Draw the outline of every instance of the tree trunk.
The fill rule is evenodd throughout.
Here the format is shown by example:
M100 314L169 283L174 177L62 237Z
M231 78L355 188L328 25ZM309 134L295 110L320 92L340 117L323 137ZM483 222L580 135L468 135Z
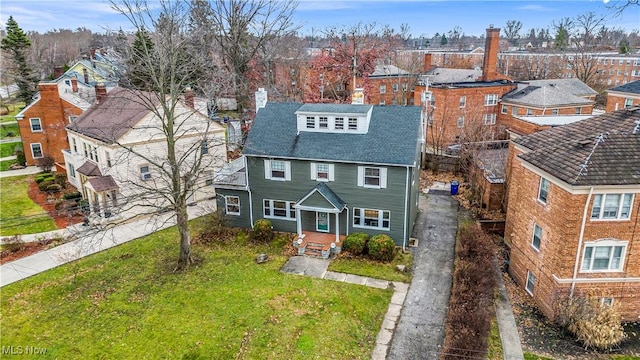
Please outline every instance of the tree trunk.
M180 234L180 252L178 262L176 267L175 272L183 270L189 267L189 266L193 261L191 255L191 248L189 228L188 217L186 202L178 204L177 203L176 210L177 227Z

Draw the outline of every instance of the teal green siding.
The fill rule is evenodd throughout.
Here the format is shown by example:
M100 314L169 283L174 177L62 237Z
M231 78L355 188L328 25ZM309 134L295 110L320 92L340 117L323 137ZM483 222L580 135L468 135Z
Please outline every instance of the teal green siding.
M300 205L302 205L312 207L316 207L330 209L334 209L335 207L323 196L317 192L315 192Z
M405 227L414 222L410 210L405 218L405 210L409 209L416 203L404 200L407 193L407 168L387 166L387 187L383 189L364 188L358 185L358 164L334 163L335 180L326 184L348 205L348 221L346 208L341 215L341 226L348 224L349 233L358 232L364 232L374 235L382 232L392 237L398 245L402 245L405 235ZM278 181L265 179L264 158L252 157L247 157L248 182L252 192L254 215L254 221L263 217L263 199L268 199L298 202L317 185L317 181L311 180L310 171L310 161L296 160L291 160L291 181ZM390 211L391 221L389 230L353 227L353 207L355 207ZM272 219L272 223L275 229L282 231L296 232L296 221ZM301 213L303 230L315 231L315 212ZM333 232L335 219L331 216L330 224ZM406 237L410 236L411 228L406 227Z
M225 189L219 188L215 190L217 194L216 198L217 208L220 213L224 215L228 225L233 227L250 228L252 227L250 216L250 205L248 191ZM240 201L240 215L225 215L225 200L224 196L238 196Z

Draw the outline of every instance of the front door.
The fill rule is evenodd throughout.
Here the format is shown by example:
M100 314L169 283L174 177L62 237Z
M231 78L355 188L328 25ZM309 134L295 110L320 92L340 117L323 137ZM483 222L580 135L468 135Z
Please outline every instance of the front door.
M329 232L329 214L325 212L316 212L316 230L320 232Z

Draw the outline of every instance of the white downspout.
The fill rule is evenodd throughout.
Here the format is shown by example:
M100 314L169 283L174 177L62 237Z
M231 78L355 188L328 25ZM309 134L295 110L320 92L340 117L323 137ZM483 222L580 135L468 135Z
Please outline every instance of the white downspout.
M590 201L593 193L593 187L591 187L585 204L583 214L581 226L580 230L578 246L576 252L574 267L569 298L571 299L573 297L576 281L578 269L584 234L586 224L586 220Z
M347 220L345 225L346 231L345 237L349 235L349 224L350 220L349 213L349 209L346 205L345 207L347 211Z
M244 155L243 159L245 171L245 186L247 187L249 199L250 213L250 225L253 230L254 219L253 221L253 211L252 194L251 190L248 184L248 179L249 173L248 175L247 157L245 156Z
M404 220L403 241L403 251L407 250L406 249L407 231L407 224L408 218L407 213L408 209L409 187L409 168L407 165L406 170L406 181L405 194L404 215Z

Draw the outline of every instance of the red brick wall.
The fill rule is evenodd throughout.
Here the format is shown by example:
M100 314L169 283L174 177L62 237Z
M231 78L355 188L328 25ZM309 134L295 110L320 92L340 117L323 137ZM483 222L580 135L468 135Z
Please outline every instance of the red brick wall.
M552 274L562 279L572 279L584 208L588 195L573 195L553 183L550 184L546 206L537 200L540 176L525 168L517 158L512 158L509 164L509 181L507 215L505 230L505 242L510 245L510 273L521 286L526 286L527 271L531 271L537 278L534 293L534 299L542 311L548 316L552 316L557 293L568 288L569 284L559 284L554 280ZM605 238L613 238L629 242L623 272L591 273L578 273L578 278L607 278L640 277L640 234L634 225L639 221L640 203L640 194L636 194L632 214L632 219L623 221L591 221L589 217L592 204L592 199L588 206L583 242L593 241ZM583 292L596 291L598 297L613 297L627 320L636 320L640 314L640 282L609 283L595 283L579 284L575 287ZM534 223L543 229L540 251L535 250L531 245ZM622 293L621 289L633 290L635 293ZM583 245L578 261L581 265ZM513 151L513 157L519 152Z
M606 112L611 112L617 110L623 109L625 106L625 100L630 97L634 106L640 106L640 96L636 95L637 96L625 96L617 94L612 94L608 93L607 96L606 108Z
M53 157L56 162L64 163L64 158L61 151L69 148L65 126L69 123L69 115L78 116L82 114L82 110L62 99L59 96L57 84L39 84L40 99L24 113L24 119L18 121L20 131L26 158L26 163L30 166L37 165L37 159L33 159L31 148L31 143L40 143L43 151L43 155ZM42 132L35 132L31 131L30 118L40 118L42 128Z
M512 112L514 106L517 106L517 114L520 116L527 116L527 110L529 109L533 110L530 116L552 115L553 109L548 109L530 108L507 103L503 103L500 107L500 113L498 117L498 125L504 126L507 129L522 134L529 134L548 129L552 126L539 125L519 119L513 117ZM558 115L576 115L576 106L571 107L558 107ZM593 110L593 105L586 106L581 106L581 115L592 114ZM503 113L503 107L507 113Z

